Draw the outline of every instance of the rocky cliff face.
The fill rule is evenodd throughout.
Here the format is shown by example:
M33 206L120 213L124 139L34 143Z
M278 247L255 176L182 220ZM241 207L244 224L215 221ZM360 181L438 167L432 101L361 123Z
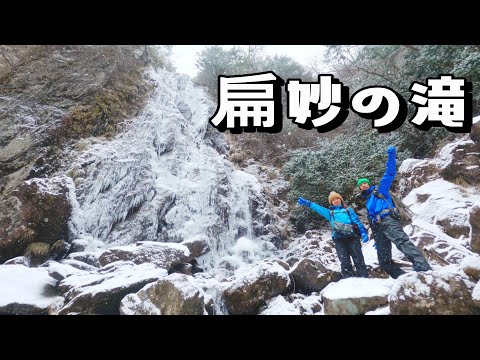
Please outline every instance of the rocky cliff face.
M403 162L399 169L399 182L401 195L406 196L404 201L415 212L414 221L409 229L414 239L418 240L420 246L425 247L432 260L441 261L445 264L452 263L459 263L471 250L478 253L480 248L478 229L480 225L478 217L479 201L478 189L480 176L480 144L478 136L480 129L480 121L473 124L471 133L458 137L458 139L439 148L433 159L416 160L410 159ZM434 230L431 225L435 226Z
M143 48L139 46L1 46L0 51L0 209L0 261L4 261L13 255L22 253L28 244L34 242L51 243L56 238L68 239L67 232L54 230L66 226L65 221L71 213L66 205L68 190L55 191L45 197L32 188L27 190L24 184L25 180L48 177L56 172L63 158L62 151L84 137L93 136L111 136L121 129L120 122L138 113L143 106L152 86L143 74L146 63L143 57ZM18 248L12 251L11 244L19 244ZM26 213L35 214L34 222ZM37 231L40 221L44 230Z

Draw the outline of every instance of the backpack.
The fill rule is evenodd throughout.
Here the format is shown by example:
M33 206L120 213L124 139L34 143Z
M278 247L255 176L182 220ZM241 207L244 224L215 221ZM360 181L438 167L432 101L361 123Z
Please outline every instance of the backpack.
M360 232L357 225L353 223L349 210L345 209L349 217L352 224L348 224L337 222L335 219L333 210L330 210L331 219L333 219L332 232L334 231L335 235L334 239L356 238L360 236Z
M404 227L411 224L413 212L409 208L402 200L391 192L389 192L390 197L391 196L393 203L395 207L391 208L387 200L387 202L392 217L397 220L401 223L402 227ZM372 193L377 197L382 199L386 201L385 197L375 189Z

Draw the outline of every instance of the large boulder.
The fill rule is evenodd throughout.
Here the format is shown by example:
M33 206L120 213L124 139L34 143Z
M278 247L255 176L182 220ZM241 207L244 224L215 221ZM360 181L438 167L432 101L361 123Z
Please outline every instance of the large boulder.
M136 265L131 262L120 262L108 265L96 272L73 274L60 282L59 286L59 290L64 296L67 303L59 312L60 315L71 314L90 314L113 315L119 314L119 308L121 300L130 293L135 293L149 283L154 282L168 274L165 270L156 268L154 264L144 264Z
M125 315L202 315L206 313L204 294L203 290L195 284L192 277L181 274L172 274L154 283L147 285L135 294L129 294L120 302L120 314Z
M252 314L256 314L260 306L267 300L274 297L288 292L292 284L288 271L276 262L259 262L247 271L236 278L228 288L226 288L223 294L224 301L229 314L233 315Z
M312 292L317 292L322 290L330 283L341 279L341 275L339 272L328 269L319 261L307 258L304 258L291 268L290 274L293 280L294 280L295 290L309 295Z
M325 288L321 293L324 305L324 315L355 315L364 314L369 311L371 311L388 304L388 296L393 285L393 279L376 279L354 278L343 279L336 283L332 283Z
M393 287L389 296L390 309L392 315L459 315L480 314L479 310L475 306L473 302L470 286L472 285L465 276L458 273L448 273L439 269L438 271L420 272L413 272L402 276L397 279Z
M98 259L99 263L103 266L120 260L125 261L131 261L136 264L151 263L160 268L170 270L176 265L182 263L187 263L194 258L187 246L175 243L141 242L136 245L123 246L111 248L103 253Z
M327 269L338 272L340 269L340 265L333 241L329 235L321 237L321 233L317 231L307 231L304 237L298 238L289 243L288 248L282 252L284 252L283 259L292 267L304 258L314 259L319 261Z
M52 245L58 240L68 240L69 231L68 224L71 213L71 206L69 198L69 189L73 185L70 178L66 177L54 177L52 178L36 178L26 181L16 190L12 193L19 202L15 205L19 210L20 216L17 223L8 222L7 218L3 218L4 222L0 229L0 262L16 256L23 255L29 244L36 242L40 242Z

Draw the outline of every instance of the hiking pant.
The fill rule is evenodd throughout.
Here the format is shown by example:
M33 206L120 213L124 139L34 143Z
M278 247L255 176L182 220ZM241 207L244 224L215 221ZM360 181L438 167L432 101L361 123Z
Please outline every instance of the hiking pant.
M396 246L405 256L409 261L413 263L413 271L424 271L431 270L431 268L424 256L415 246L410 240L408 236L404 231L399 221L395 220L388 215L381 220L381 223L376 225L374 236L376 242L377 254L380 267L388 273L391 277L395 279L399 276L406 273L401 268L392 261L392 241Z
M368 271L366 267L363 255L360 242L358 238L347 238L345 239L334 239L335 248L339 259L340 260L342 277L345 278L353 277L355 276L350 258L352 257L357 273L358 277L362 277L367 278L369 277Z

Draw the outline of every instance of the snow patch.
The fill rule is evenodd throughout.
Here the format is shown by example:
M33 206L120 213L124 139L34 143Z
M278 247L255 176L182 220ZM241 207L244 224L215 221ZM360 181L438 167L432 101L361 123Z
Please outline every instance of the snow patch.
M420 166L427 162L427 160L415 159L407 159L403 161L398 170L399 173L405 173L409 172L410 173L415 167Z
M476 270L480 272L480 256L476 255L478 256L469 256L463 259L460 265L461 268L465 268L468 267Z
M250 284L256 282L260 278L266 277L270 274L274 274L278 277L284 278L287 282L287 286L291 285L291 280L289 275L287 271L281 266L275 262L258 262L251 267L247 266L240 267L235 273L235 277L236 279L234 287L241 287L244 283Z
M449 166L453 160L453 151L457 151L461 149L456 149L460 146L463 146L469 144L473 144L473 140L459 140L461 141L457 141L449 143L443 147L440 151L438 155L438 158L434 161L437 166L441 169L443 169Z
M280 295L275 298L271 299L267 301L267 309L261 312L260 315L299 315L301 314L298 308L294 304L287 301Z
M387 304L387 306L379 308L375 310L366 312L365 315L390 315L390 308Z
M0 306L5 306L12 303L25 304L30 304L43 309L47 308L58 298L46 296L45 291L47 287L56 285L56 280L49 276L46 268L28 268L22 265L0 265Z
M331 299L360 298L379 296L388 296L395 280L391 279L357 278L346 278L348 279L343 279L335 283L331 283L319 293L324 297Z
M472 292L472 296L473 300L478 301L480 301L480 282L478 283L477 283Z

